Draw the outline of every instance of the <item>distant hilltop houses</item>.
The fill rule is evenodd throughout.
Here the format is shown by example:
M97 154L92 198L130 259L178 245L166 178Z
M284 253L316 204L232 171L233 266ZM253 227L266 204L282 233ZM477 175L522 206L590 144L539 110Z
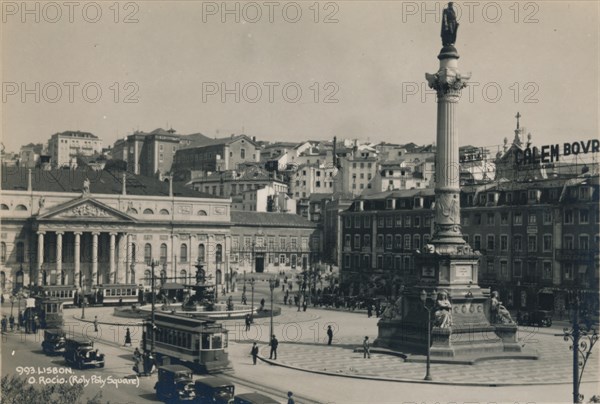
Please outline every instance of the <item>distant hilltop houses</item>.
M156 259L162 263L161 278L166 282L189 283L197 260L201 260L217 282L234 284L243 272L289 272L319 269L335 275L336 285L349 294L387 294L410 283L416 274L412 254L427 245L431 234L436 176L436 145L400 144L336 138L272 143L244 133L215 138L200 133L180 134L173 128L147 131L136 131L108 146L94 133L74 129L50 135L48 142L25 144L15 154L2 149L0 214L3 224L0 246L0 293L8 293L33 284L72 284L85 289L101 283L138 283L147 278L148 263ZM598 286L598 185L597 142L581 140L560 146L560 160L544 156L557 147L534 146L533 137L518 122L511 141L508 136L495 150L467 145L459 149L462 217L461 222L467 241L485 256L478 283L500 289L512 309L539 307L560 312L566 303L562 287L575 283ZM590 158L567 165L562 156L579 149Z

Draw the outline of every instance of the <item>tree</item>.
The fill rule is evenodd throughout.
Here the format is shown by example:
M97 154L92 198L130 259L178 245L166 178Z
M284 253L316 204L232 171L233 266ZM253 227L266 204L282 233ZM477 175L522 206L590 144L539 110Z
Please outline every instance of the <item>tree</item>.
M82 403L81 398L84 388L82 384L76 384L72 386L68 384L53 384L40 386L28 385L25 378L21 378L16 375L6 375L1 378L0 385L2 402L6 404L37 403L76 404ZM86 401L86 404L100 404L102 394L100 391L91 398Z

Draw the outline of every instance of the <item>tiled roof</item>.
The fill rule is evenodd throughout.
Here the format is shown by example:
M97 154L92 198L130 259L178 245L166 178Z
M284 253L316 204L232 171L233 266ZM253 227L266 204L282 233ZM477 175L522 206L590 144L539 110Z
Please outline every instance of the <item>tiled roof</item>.
M318 226L314 223L301 216L293 214L256 212L235 211L231 211L231 219L232 225L249 226L292 227L316 228Z
M50 192L83 192L83 183L86 178L90 181L90 194L122 194L122 172L104 170L100 171L59 169L51 170L44 170L37 168L32 170L32 185L33 191ZM154 178L141 176L126 172L126 191L128 195L169 196L169 184ZM28 186L28 172L26 168L3 167L1 190L19 190L26 191ZM173 196L186 197L209 198L216 198L215 196L184 187L181 183L173 182Z

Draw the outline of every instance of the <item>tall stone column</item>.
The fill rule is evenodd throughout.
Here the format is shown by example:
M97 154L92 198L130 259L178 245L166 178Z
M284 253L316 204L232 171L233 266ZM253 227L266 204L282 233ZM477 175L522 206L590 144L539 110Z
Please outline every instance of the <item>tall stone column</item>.
M38 240L37 263L37 271L38 269L37 278L37 286L41 286L43 281L42 270L43 272L44 254L44 238L45 232L41 231L38 231Z
M116 275L117 275L116 271L115 262L116 240L116 233L110 233L109 259L109 283L117 283Z
M99 232L92 232L92 263L91 286L98 284L98 240Z
M127 271L127 245L126 241L127 237L125 233L120 233L118 241L118 253L117 268L116 283L120 284L123 283L124 275Z
M62 252L63 242L62 244L64 232L56 232L56 284L61 286L62 282Z
M81 236L82 232L74 232L74 275L73 284L81 288L83 285L81 281L80 253Z
M436 251L446 253L455 253L459 247L465 244L461 231L460 220L460 189L459 177L460 171L458 137L456 130L456 111L462 88L466 87L470 74L461 74L458 69L458 53L452 45L443 48L438 57L441 66L436 74L425 74L429 85L437 94L437 124L435 168L435 203L434 232L431 242L436 247Z
M130 283L130 271L134 264L132 255L133 251L133 247L131 243L131 236L130 234L126 234L126 259L125 266L126 264L125 273L125 283L128 284Z

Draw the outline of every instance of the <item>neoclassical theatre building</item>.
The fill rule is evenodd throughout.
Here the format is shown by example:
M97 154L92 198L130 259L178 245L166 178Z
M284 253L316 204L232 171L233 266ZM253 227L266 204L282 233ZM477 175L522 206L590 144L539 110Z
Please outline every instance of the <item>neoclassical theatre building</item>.
M17 291L24 286L43 285L72 285L86 293L99 284L137 284L150 285L150 262L159 262L154 274L163 282L189 283L195 275L195 264L199 259L205 262L205 270L219 283L224 283L223 274L229 273L228 260L231 242L230 199L212 196L174 184L119 171L71 170L67 169L49 170L2 167L0 206L1 231L0 248L0 285L3 294Z

